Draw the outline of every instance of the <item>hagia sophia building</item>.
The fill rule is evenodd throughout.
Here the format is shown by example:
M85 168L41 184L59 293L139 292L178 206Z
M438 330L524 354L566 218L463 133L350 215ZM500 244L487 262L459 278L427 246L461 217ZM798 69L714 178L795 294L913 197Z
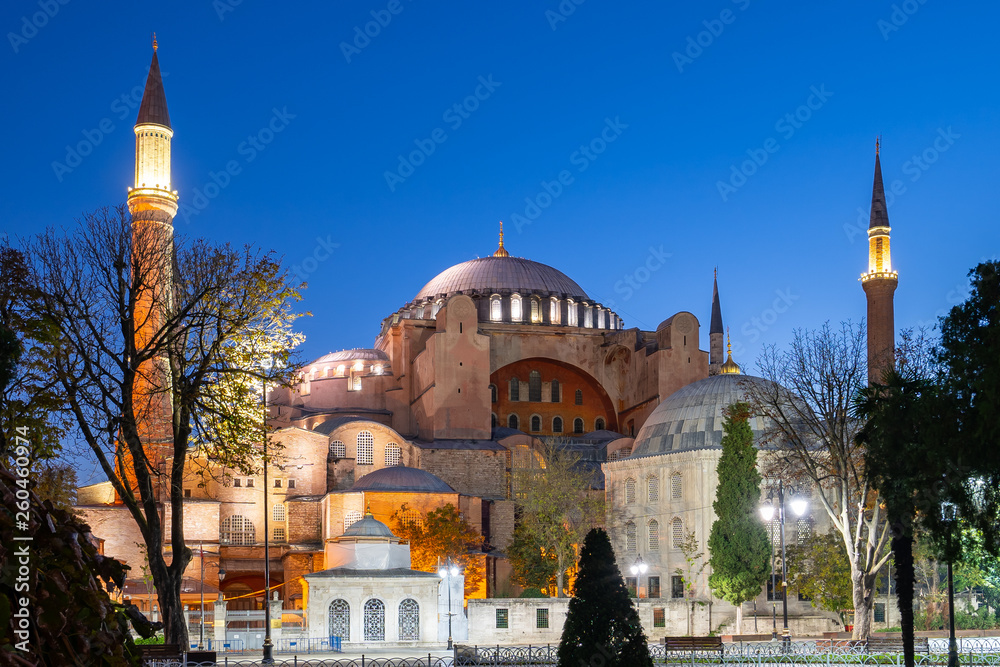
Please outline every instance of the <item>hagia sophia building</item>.
M324 355L301 368L299 385L268 392L273 441L283 444L281 458L270 466L266 490L261 476L224 475L218 482L193 475L184 490L185 540L196 550L183 585L185 602L197 603L201 581L200 548L204 548L206 597L233 599L230 608L253 608L264 585L264 516L269 517L270 579L285 609L302 609L308 596L302 576L327 570L340 537L367 514L386 525L403 504L418 517L450 502L481 534L485 580L474 598L517 594L504 553L514 531L517 471L541 465L541 452L551 442L571 448L594 473L594 492L604 490L610 507L608 523L622 569L641 555L650 569L637 584L643 597L675 597L682 542L691 531L704 552L712 522L723 408L740 398L740 382L752 381L725 352L723 320L717 281L711 298L690 307L710 314L707 333L693 311L669 312L653 332L631 327L559 269L510 254L501 233L493 254L454 265L432 278L385 318L372 345ZM173 136L155 50L136 124L136 181L127 199L133 211L154 209L165 224L172 224L178 195L170 189L170 146ZM889 264L888 227L877 155L868 277L863 283L869 298L869 322L879 324L870 347L882 356L892 348L892 292L897 282ZM143 561L139 531L106 482L79 489L78 507L106 552L129 563L135 581ZM822 527L818 512L789 529L789 539ZM707 568L693 585L700 597L707 596ZM141 587L133 582L132 595L142 605ZM805 601L799 613L814 613Z

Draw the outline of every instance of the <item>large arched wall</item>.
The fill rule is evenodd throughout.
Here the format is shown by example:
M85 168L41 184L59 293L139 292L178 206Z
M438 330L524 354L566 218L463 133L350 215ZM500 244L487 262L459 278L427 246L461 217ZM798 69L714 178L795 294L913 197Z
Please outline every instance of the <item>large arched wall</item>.
M491 410L496 415L499 426L507 426L509 415L513 413L518 416L520 430L533 435L561 435L572 436L574 432L574 419L581 418L584 423L583 433L595 431L597 418L604 419L606 430L618 430L617 415L610 397L597 380L587 373L569 364L550 359L530 358L511 363L493 372L490 378L491 384L496 387L496 402L491 402ZM540 373L542 386L541 401L530 401L528 383L531 371ZM515 401L511 398L511 380L516 377L519 382L519 400ZM559 384L559 402L552 402L552 380L557 380ZM540 418L541 428L536 431L531 429L531 417L536 415ZM561 432L554 431L553 423L556 416L562 419L563 427ZM574 398L578 389L582 395L582 404L577 405Z

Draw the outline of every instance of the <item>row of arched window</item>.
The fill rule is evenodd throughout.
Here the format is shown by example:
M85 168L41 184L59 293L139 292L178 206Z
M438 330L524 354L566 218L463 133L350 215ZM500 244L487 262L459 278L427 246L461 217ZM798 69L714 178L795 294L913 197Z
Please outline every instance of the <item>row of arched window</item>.
M360 431L356 437L356 463L360 465L374 465L374 435L368 431ZM398 444L391 442L385 446L384 453L385 466L398 466L402 464L401 449ZM336 459L346 458L346 444L340 440L332 440L329 446L329 453L331 458Z
M530 415L528 424L529 428L529 432L542 432L543 420L540 415ZM551 422L551 429L553 433L563 433L565 429L564 419L560 416L554 416ZM510 413L507 418L507 427L512 429L521 430L521 418L515 413ZM583 418L578 417L573 420L572 429L572 434L584 434L586 426ZM606 428L606 420L602 417L595 418L595 426L594 430L602 430ZM492 413L492 427L496 428L498 424L497 414Z
M557 325L564 323L569 326L582 326L586 328L619 328L621 320L609 309L597 307L585 302L577 302L571 298L565 299L566 309L565 319L563 315L562 302L558 297L549 297L548 302L548 323ZM543 323L543 300L539 297L531 297L526 307L520 294L510 294L509 321L514 322L528 321L532 323ZM494 322L504 322L503 296L495 294L490 297L490 320Z
M644 492L646 503L657 503L660 496L660 481L658 475L653 474L646 476ZM638 500L638 484L636 478L628 477L624 483L624 501L626 505L635 504ZM675 472L670 477L670 499L682 499L683 487L682 476L680 472Z
M660 549L659 541L660 537L659 522L655 519L650 519L646 525L646 550L651 551L656 551ZM678 549L682 547L685 539L683 520L679 517L675 517L670 521L671 537L671 548ZM625 531L626 551L633 552L638 551L638 530L637 525L634 521L630 520L625 523Z
M384 602L376 597L364 602L362 623L363 642L385 641L385 622L386 606ZM398 626L398 640L403 641L418 641L420 628L419 605L417 601L411 598L406 598L399 603L397 614ZM349 603L343 599L336 599L330 603L328 611L328 623L329 635L339 637L344 642L351 642L351 613Z
M543 402L543 390L541 372L533 370L529 372L527 391L527 402ZM517 402L522 400L521 382L519 378L513 376L509 381L509 401ZM549 402L558 403L562 400L561 384L557 379L553 379L550 383ZM583 405L583 393L581 389L576 389L574 393L574 404ZM496 385L490 384L491 403L498 403L498 393Z

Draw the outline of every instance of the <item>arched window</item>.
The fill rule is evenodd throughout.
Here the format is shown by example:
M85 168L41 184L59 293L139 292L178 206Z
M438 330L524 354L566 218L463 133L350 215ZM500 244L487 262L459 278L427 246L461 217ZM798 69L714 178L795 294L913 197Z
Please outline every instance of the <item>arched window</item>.
M531 415L530 426L532 432L541 432L541 417L538 415Z
M490 319L495 322L502 321L502 304L499 296L492 296L490 304Z
M519 429L519 417L515 414L510 414L508 418L508 428L515 429L515 430Z
M574 419L573 426L573 432L576 434L580 434L584 433L584 423L583 419L578 417Z
M582 390L578 389L575 392L575 405L583 405L583 394Z
M364 606L364 619L363 617L364 637L365 641L385 641L385 603L376 598L367 601Z
M414 600L409 598L402 601L399 606L399 640L404 641L414 641L419 640L419 604Z
M671 534L672 548L680 549L684 541L684 529L682 519L676 516L671 522Z
M630 456L633 450L629 447L624 447L619 450L619 454L620 458L626 458Z
M630 552L635 552L637 549L637 531L636 524L632 521L628 521L625 525L626 550Z
M657 475L650 475L647 479L647 502L652 503L658 502L659 492L659 479Z
M563 421L561 417L557 416L553 418L553 425L552 429L554 433L563 433Z
M401 449L397 443L387 443L385 450L385 465L388 467L401 465Z
M634 504L636 501L636 489L637 485L635 479L630 477L625 482L625 504Z
M553 379L551 383L551 402L556 403L561 402L561 398L560 385L558 380Z
M520 295L516 294L511 294L511 320L514 322L520 322L522 319L522 304Z
M529 374L528 387L528 402L542 402L542 385L540 372L536 371L531 371Z
M510 380L509 386L510 394L510 400L513 402L520 401L520 382L518 378L514 377Z
M349 511L345 514L344 525L344 530L346 531L352 525L363 518L362 514L357 511Z
M357 464L366 465L373 465L373 451L374 439L372 433L367 431L360 431L357 435L356 443L357 445L357 455L356 460Z
M232 515L222 521L220 531L220 542L224 544L240 546L253 545L255 542L255 530L251 521L242 515Z
M605 419L600 417L595 420L595 430L604 430L606 427Z
M431 318L435 318L443 305L443 300L439 300L433 304L431 312Z
M407 510L401 515L400 523L404 526L410 526L423 527L423 517L420 512L413 510Z
M341 459L346 457L346 447L344 442L339 440L330 441L330 454L333 459Z
M587 328L593 328L593 312L591 306L584 304L584 326Z
M671 477L671 499L680 499L682 496L682 477L680 472L675 472Z
M574 327L578 325L577 311L577 307L573 299L567 299L567 325Z
M651 551L659 551L659 525L657 520L651 519L648 523L648 549Z
M614 451L608 455L608 461L615 461L619 460L619 453L618 451Z
M806 516L798 518L796 525L796 543L800 546L805 546L809 541L813 533L813 520L809 517Z
M551 297L550 302L550 322L553 324L560 324L560 304L559 300L555 297Z
M338 637L344 642L350 642L350 608L348 602L342 599L337 599L330 603L328 615L329 635Z
M498 391L496 385L490 384L489 386L491 398L491 403L498 403Z
M361 391L362 387L362 379L359 375L358 377L354 377L352 383L353 391Z
M537 323L541 321L540 312L540 307L539 300L535 298L531 298L531 320L533 323Z
M272 520L276 522L284 522L286 519L286 510L284 504L274 504L272 508Z
M496 428L498 424L497 416L496 413L491 413L491 428Z

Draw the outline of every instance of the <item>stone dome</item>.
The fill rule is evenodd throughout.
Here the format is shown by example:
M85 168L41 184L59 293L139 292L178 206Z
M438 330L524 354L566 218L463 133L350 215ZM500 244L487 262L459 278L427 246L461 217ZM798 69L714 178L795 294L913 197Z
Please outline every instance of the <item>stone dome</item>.
M454 489L438 477L429 472L420 469L401 466L390 466L375 471L363 476L355 482L349 491L386 492L435 493L457 493Z
M652 412L637 435L630 459L680 451L714 448L720 448L723 435L723 409L736 402L745 400L745 383L764 383L771 384L769 380L747 375L730 374L712 376L689 384L671 395ZM750 425L756 442L766 429L765 418L755 416L750 418Z
M526 295L534 294L547 295L565 295L584 302L591 299L580 286L562 272L552 267L528 259L502 256L492 256L472 260L452 266L439 274L425 285L414 298L414 303L435 298L440 295L451 295L461 292L493 293L502 291L515 292Z
M375 349L355 348L325 355L313 361L308 365L317 365L327 363L364 361L381 362L390 362L387 354L381 350Z
M376 519L370 514L366 514L363 518L355 522L343 533L342 537L386 537L391 538L395 537L387 525Z

